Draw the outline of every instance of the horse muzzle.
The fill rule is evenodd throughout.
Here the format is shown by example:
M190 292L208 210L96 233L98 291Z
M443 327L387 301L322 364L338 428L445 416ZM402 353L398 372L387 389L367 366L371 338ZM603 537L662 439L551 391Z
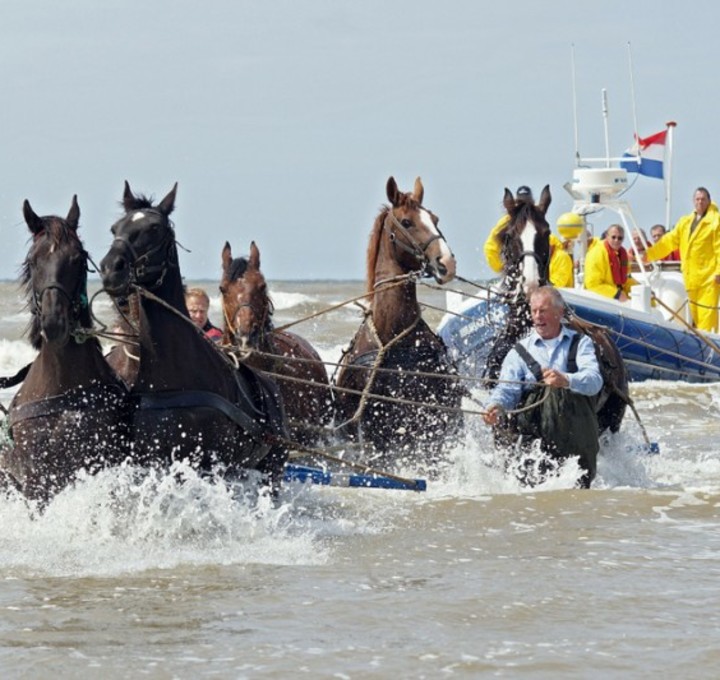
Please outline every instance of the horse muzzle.
M449 282L455 278L456 274L456 261L454 255L448 256L439 256L434 261L430 261L429 264L430 273L438 284L444 284Z
M129 291L130 286L131 270L128 260L121 254L115 253L111 250L102 260L100 264L100 271L103 288L110 296L115 297L126 295Z
M43 311L40 318L41 336L46 343L61 347L68 343L70 332L67 313L55 309L49 312Z

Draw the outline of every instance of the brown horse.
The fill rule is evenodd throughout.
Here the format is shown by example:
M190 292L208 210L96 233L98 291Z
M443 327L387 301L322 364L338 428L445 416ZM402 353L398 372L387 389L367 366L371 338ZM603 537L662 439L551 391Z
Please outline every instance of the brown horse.
M253 240L248 258L233 258L230 244L226 242L222 252L222 277L220 288L225 322L223 344L235 348L243 362L272 376L280 389L287 414L291 440L302 445L315 445L322 440L323 430L332 423L333 405L328 375L320 356L309 342L297 334L273 328L274 307L265 278L260 269L260 252Z
M98 339L87 334L92 325L87 294L87 254L77 234L80 212L75 196L66 219L55 216L38 217L26 199L23 206L24 218L34 239L23 266L22 277L31 314L29 337L31 344L39 352L10 406L9 415L10 432L14 446L2 455L1 466L28 498L44 501L73 482L79 470L96 472L103 467L118 464L128 455L130 414L127 391L104 360Z
M547 284L550 255L549 237L550 229L545 217L551 201L549 186L544 187L538 205L519 199L515 199L509 189L505 188L504 204L510 219L499 235L502 242L503 271L504 275L503 287L507 292L506 299L508 311L505 325L492 346L486 363L485 376L492 380L497 379L504 358L517 341L528 333L533 324L527 294L528 287ZM568 311L568 326L592 338L604 381L604 385L597 402L597 412L600 431L609 430L616 433L620 428L626 408L629 403L627 370L617 347L608 333L602 328L583 322Z
M176 459L186 459L200 471L218 471L225 476L242 475L245 470L258 469L276 482L280 479L287 454L283 441L287 435L283 410L276 385L242 364L237 371L214 344L205 338L189 318L185 303L174 229L168 217L174 209L177 184L156 207L148 198L134 195L126 181L123 202L126 214L112 226L114 241L100 265L104 288L113 297L126 299L134 290L139 296L138 373L131 390L138 404L134 417L133 460L139 464L167 464Z
M336 416L340 433L368 445L371 458L384 464L396 464L405 458L412 462L433 463L440 459L443 446L459 429L461 422L460 405L462 394L443 342L429 327L422 317L416 291L416 277L431 276L441 285L455 278L455 259L438 227L438 218L422 204L424 191L420 178L416 179L413 192L404 193L399 190L394 179L390 177L385 188L390 205L382 208L373 225L367 255L367 288L370 307L348 350L344 355L334 381L336 392Z

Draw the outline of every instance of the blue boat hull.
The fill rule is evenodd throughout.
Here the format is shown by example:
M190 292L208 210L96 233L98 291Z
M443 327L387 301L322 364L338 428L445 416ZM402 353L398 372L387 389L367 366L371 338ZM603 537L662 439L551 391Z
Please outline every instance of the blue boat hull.
M568 301L575 314L583 320L608 328L622 355L632 381L658 380L696 382L720 382L720 354L698 335L679 327L639 320L631 316L596 308L582 302ZM445 342L463 374L480 377L498 327L505 313L504 306L494 301L480 300L463 308L460 315L446 314L437 331Z

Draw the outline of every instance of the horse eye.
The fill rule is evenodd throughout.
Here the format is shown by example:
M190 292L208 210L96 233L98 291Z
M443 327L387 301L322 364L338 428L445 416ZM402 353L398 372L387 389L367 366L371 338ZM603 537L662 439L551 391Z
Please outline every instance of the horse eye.
M408 229L414 227L413 222L409 219L405 218L401 220L401 224L404 228Z

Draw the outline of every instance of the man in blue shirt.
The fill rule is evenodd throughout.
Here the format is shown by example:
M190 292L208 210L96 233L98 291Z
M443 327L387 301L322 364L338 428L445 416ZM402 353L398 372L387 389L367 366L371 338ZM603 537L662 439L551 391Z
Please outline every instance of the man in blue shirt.
M595 476L599 433L595 405L596 398L602 387L603 381L592 341L589 337L579 334L563 325L564 302L559 292L551 286L542 286L531 293L529 301L534 329L510 351L503 362L498 383L490 395L490 404L484 417L485 422L495 427L498 440L506 445L521 438L522 444L539 438L543 451L552 459L561 461L576 455L584 472L578 484L587 489ZM523 412L509 416L506 412L520 407L534 406ZM544 473L553 467L547 464Z

